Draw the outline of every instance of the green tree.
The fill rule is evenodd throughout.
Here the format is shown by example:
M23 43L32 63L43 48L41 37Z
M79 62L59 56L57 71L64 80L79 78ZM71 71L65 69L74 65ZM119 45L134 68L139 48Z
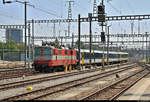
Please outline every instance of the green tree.
M19 51L21 51L25 49L24 44L25 43L21 43L17 44L17 47Z
M60 45L58 39L56 38L55 42L54 40L54 45L56 48L60 48Z
M80 47L82 50L85 46L83 42L81 40L80 42ZM79 41L77 40L75 43L75 44L74 48L78 48Z

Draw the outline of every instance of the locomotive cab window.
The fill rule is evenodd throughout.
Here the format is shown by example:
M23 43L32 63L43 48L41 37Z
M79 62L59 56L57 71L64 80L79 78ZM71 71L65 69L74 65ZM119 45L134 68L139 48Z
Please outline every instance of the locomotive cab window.
M65 55L67 55L67 50L65 50Z
M43 56L51 55L50 54L50 49L48 48L43 48Z
M35 48L35 56L40 56L41 54L41 48Z
M59 50L59 55L61 55L61 50Z

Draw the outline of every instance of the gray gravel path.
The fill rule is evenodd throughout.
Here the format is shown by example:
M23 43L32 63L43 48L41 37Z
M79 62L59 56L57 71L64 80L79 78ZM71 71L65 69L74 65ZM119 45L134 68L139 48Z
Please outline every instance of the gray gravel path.
M72 99L71 97L79 96L77 97L79 97L83 95L84 97L84 93L86 96L86 93L92 92L92 90L98 88L96 89L102 88L107 85L111 83L116 81L117 80L115 76L116 75L112 75L108 77L103 79L104 78L95 81L93 82L89 82L91 83L80 85L82 86L75 87L66 91L61 92L54 95L52 95L39 99L42 100L68 100L69 98ZM119 73L120 78L122 78L126 76L131 74L132 73L133 73L139 69L131 69L126 72L123 72Z
M71 76L66 78L61 78L56 80L52 80L44 82L42 82L38 84L30 85L33 89L34 90L40 89L45 87L52 86L62 83L72 81L70 80L74 80L82 78L89 76L90 76L101 73L103 71L99 70L101 71L91 72L93 73L87 73L80 75ZM4 91L0 91L0 99L6 98L7 97L14 96L19 94L29 92L25 89L30 86L26 86L26 87L17 88ZM108 70L104 70L106 71L113 70L111 69L106 69ZM114 67L113 69L115 69Z

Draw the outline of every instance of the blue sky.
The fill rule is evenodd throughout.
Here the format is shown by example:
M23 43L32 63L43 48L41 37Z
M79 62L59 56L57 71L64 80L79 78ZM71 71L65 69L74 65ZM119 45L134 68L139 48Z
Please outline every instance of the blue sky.
M43 12L42 12L37 9L30 7L28 7L28 19L59 19L61 15L63 18L67 18L68 5L66 2L66 0L27 0L37 8L43 9L44 10L48 12L56 15L56 16ZM105 2L106 12L108 16L119 15L124 15L143 14L150 14L150 8L149 3L150 5L150 0L111 0L108 4L106 1L108 0L104 0ZM24 6L21 4L17 3L7 4L3 5L1 0L0 5L0 24L24 24L24 20L23 22L24 16ZM73 6L72 9L73 14L73 18L77 18L79 13L80 13L82 17L87 17L88 13L89 13L93 11L93 0L73 0L75 1ZM111 28L111 33L122 33L127 32L125 33L130 33L130 25L131 21L119 21L115 22L108 22L108 23L113 25ZM48 24L44 25L36 25L41 29L37 29L36 32L40 34L37 35L45 36L49 33L52 33L53 29L52 30L53 25L51 24ZM149 20L144 20L139 22L141 22L141 32L149 31L150 32L149 28L150 24ZM65 24L57 24L56 27L57 31L56 29L57 34L57 36L60 29L62 33L67 29L67 25ZM88 26L88 23L84 23L83 25L82 23L82 33L88 33L89 31L87 30ZM74 23L72 25L72 32L77 33L77 25L78 24ZM97 22L96 22L94 23L93 24L93 33L96 32L99 27L97 24ZM134 32L137 33L137 26L138 22L136 21L133 23L135 24L134 28ZM97 0L97 4L99 4L101 0ZM23 1L25 0L21 0L19 1Z
M149 7L150 1L148 0L111 0L110 3L118 10L122 12L122 15L135 14L146 14L150 13L150 5ZM32 4L36 6L34 7L40 8L55 14L59 16L64 15L62 16L67 17L67 10L68 6L66 2L65 1L67 0L27 0ZM1 1L0 4L0 11L1 15L0 16L1 22L7 23L9 22L8 20L18 21L16 22L18 23L22 23L21 21L23 18L23 5L17 3L7 4L3 5ZM88 13L92 12L93 8L93 0L75 0L75 2L73 8L73 18L77 18L77 16L79 13L83 16L87 16L87 12ZM37 10L32 8L33 7L28 7L28 18L31 19L49 19L58 18L54 16ZM103 0L105 1L107 15L121 15L119 12L112 8L112 6L108 3L106 1L108 0ZM13 16L14 18L7 17L7 15L9 16ZM97 0L99 5L99 1L101 0ZM16 18L19 19L19 20L14 19ZM23 1L25 0L21 0L19 1Z

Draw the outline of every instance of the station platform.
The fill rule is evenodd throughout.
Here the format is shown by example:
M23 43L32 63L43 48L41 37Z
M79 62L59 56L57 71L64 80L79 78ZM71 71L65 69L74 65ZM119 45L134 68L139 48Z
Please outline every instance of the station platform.
M150 100L150 73L149 75L142 79L133 86L118 98L117 100Z

